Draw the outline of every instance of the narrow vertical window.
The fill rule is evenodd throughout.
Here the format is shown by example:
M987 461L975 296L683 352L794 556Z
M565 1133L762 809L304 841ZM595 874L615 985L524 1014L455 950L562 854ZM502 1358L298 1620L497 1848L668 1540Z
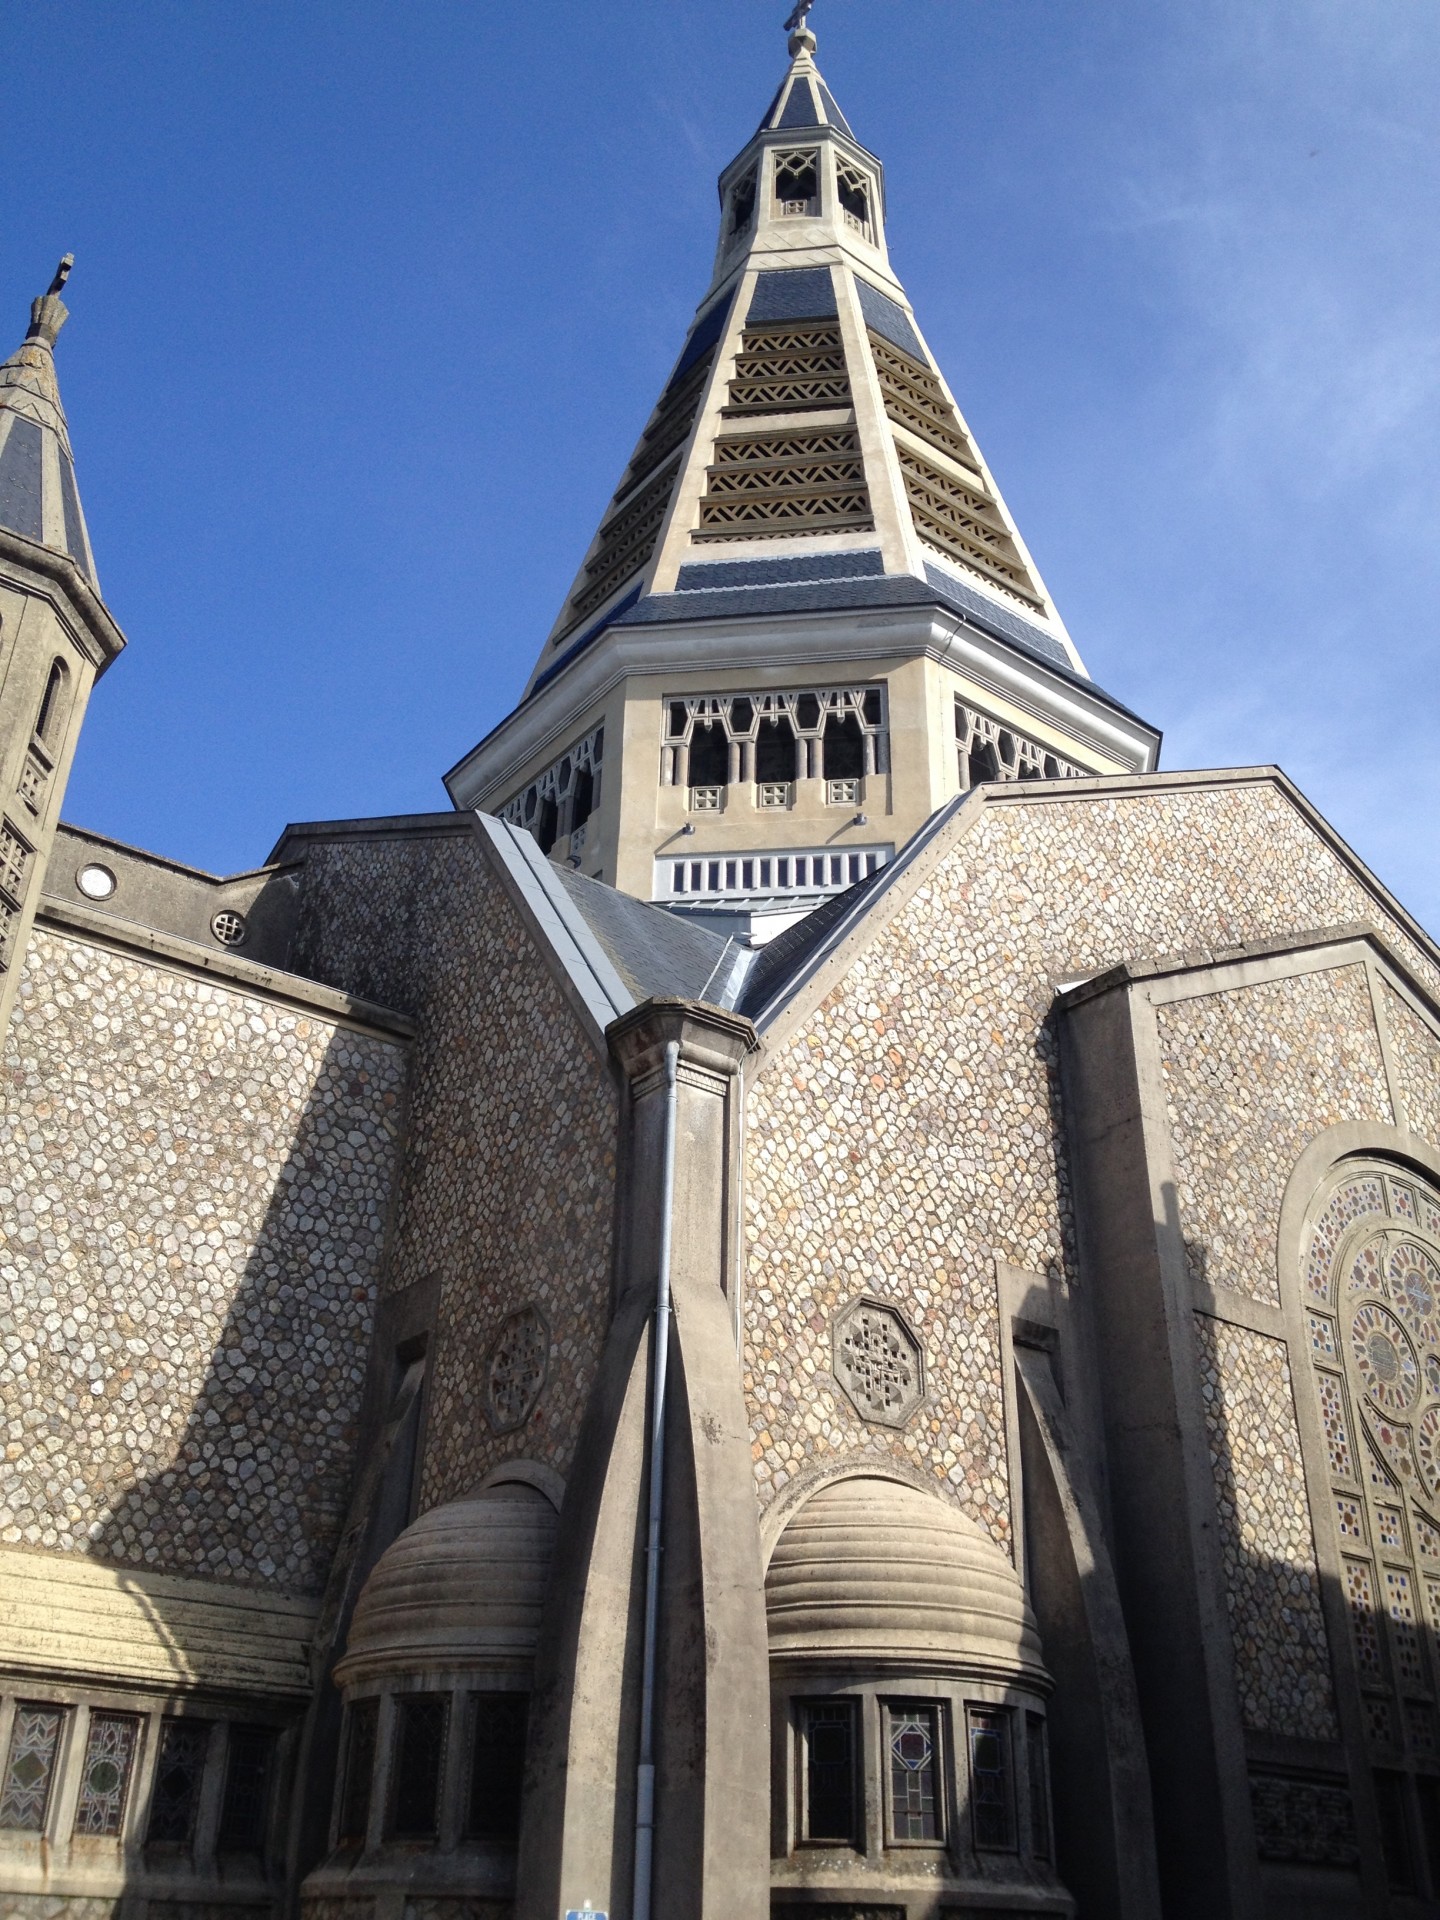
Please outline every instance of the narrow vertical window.
M40 739L49 741L58 724L60 713L61 698L68 672L63 662L57 659L52 663L37 717L35 731Z
M803 1776L802 1838L811 1842L846 1845L858 1845L858 1731L855 1704L847 1700L806 1704L802 1710Z
M889 1837L896 1842L936 1842L943 1839L938 1750L938 1713L932 1705L887 1709L890 1804Z
M229 1730L229 1745L217 1843L221 1852L258 1853L264 1850L275 1738L274 1730L233 1723Z
M1031 1838L1031 1848L1037 1859L1050 1860L1052 1853L1049 1777L1046 1722L1041 1714L1026 1714L1026 1738Z
M1013 1850L1015 1844L1010 1761L1010 1731L1006 1712L971 1707L968 1712L971 1802L974 1837L977 1848Z
M46 1705L20 1702L16 1706L0 1804L0 1828L36 1832L44 1831L63 1724L63 1709Z
M146 1835L148 1845L188 1845L193 1838L211 1730L209 1722L167 1717L163 1722Z
M91 1713L74 1827L75 1834L113 1836L120 1834L139 1730L138 1716L100 1713Z
M433 1839L438 1835L440 1790L447 1737L448 1703L441 1697L402 1697L396 1700L396 1729L393 1760L394 1787L391 1799L391 1833L396 1838Z
M338 1836L341 1841L364 1841L368 1829L377 1738L379 1702L373 1698L357 1701L351 1708L348 1723Z
M472 1696L470 1763L466 1826L466 1836L512 1847L518 1844L529 1699L524 1693L488 1692Z

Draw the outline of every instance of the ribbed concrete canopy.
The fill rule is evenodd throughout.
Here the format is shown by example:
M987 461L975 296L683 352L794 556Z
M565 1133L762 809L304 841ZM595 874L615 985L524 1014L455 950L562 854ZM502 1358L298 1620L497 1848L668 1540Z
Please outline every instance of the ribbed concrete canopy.
M357 1601L345 1656L335 1670L342 1685L380 1674L459 1666L524 1663L533 1657L552 1556L557 1516L551 1503L533 1487L510 1482L429 1510L402 1533L378 1560Z
M1020 1581L1006 1556L978 1526L940 1496L882 1478L851 1478L826 1486L801 1507L779 1538L767 1574L766 1592L771 1654L787 1660L841 1660L850 1667L874 1664L916 1670L960 1671L997 1679L1025 1679L1048 1688L1037 1628Z

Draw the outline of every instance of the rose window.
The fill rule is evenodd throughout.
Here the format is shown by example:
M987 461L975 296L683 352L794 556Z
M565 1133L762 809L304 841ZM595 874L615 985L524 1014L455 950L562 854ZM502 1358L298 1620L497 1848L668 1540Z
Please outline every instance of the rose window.
M1332 1496L1343 1591L1348 1600L1366 1726L1380 1763L1432 1769L1440 1752L1435 1635L1440 1632L1440 1189L1398 1165L1351 1162L1337 1170L1314 1212L1304 1254L1305 1318Z

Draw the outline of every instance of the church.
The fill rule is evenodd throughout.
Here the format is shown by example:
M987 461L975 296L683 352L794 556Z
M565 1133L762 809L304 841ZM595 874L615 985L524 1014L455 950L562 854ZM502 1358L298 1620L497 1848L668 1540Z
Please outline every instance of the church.
M60 817L88 703L126 643L100 589L55 370L67 260L0 374L0 1904L5 1920L1328 1920L1440 1914L1440 950L1275 766L1162 772L1159 730L1093 681L932 352L887 251L885 174L826 87L802 3L777 94L720 180L714 275L513 711L447 774L448 812L290 824L252 871L213 876Z

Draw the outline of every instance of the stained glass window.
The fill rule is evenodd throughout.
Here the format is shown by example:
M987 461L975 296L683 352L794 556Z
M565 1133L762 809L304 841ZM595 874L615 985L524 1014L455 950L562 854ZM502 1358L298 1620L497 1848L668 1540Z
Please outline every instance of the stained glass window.
M350 1709L340 1810L339 1835L340 1840L363 1840L367 1834L371 1804L374 1763L377 1741L379 1701L374 1698L357 1701Z
M397 1838L434 1839L438 1832L440 1791L445 1755L448 1720L448 1700L439 1697L415 1696L398 1698L395 1703L397 1721L394 1752L394 1786L391 1798L391 1831Z
M890 1839L904 1842L938 1841L942 1836L937 1710L932 1706L907 1706L887 1709L888 1756L890 1783Z
M120 1834L139 1731L139 1716L91 1712L74 1827L75 1834L113 1836Z
M190 1719L168 1718L163 1721L146 1837L150 1845L186 1845L192 1840L211 1731L209 1723Z
M1413 1809L1406 1771L1434 1769L1437 1761L1436 1680L1433 1640L1440 1614L1416 1558L1440 1559L1440 1242L1431 1231L1436 1196L1412 1177L1398 1183L1384 1166L1350 1163L1338 1173L1319 1209L1303 1258L1312 1361L1332 1481L1333 1508L1367 1732L1377 1757L1388 1762L1376 1776L1394 1884L1406 1884L1414 1869L1402 1864L1404 1823Z
M518 1843L529 1698L524 1693L488 1692L471 1696L471 1741L466 1830L468 1836L510 1846Z
M229 1728L228 1751L217 1844L221 1852L260 1853L264 1846L275 1735L273 1729L233 1723Z
M1012 1850L1015 1844L1011 1783L1009 1716L1006 1712L972 1707L968 1711L972 1821L976 1847Z
M19 1702L16 1706L0 1804L0 1828L37 1832L43 1832L64 1719L63 1709L49 1705Z
M858 1741L855 1705L852 1701L807 1702L802 1711L804 1836L808 1841L847 1845L855 1845L859 1796L857 1790Z
M1047 1733L1045 1718L1039 1714L1026 1714L1026 1734L1032 1852L1039 1858L1049 1860L1052 1851Z

